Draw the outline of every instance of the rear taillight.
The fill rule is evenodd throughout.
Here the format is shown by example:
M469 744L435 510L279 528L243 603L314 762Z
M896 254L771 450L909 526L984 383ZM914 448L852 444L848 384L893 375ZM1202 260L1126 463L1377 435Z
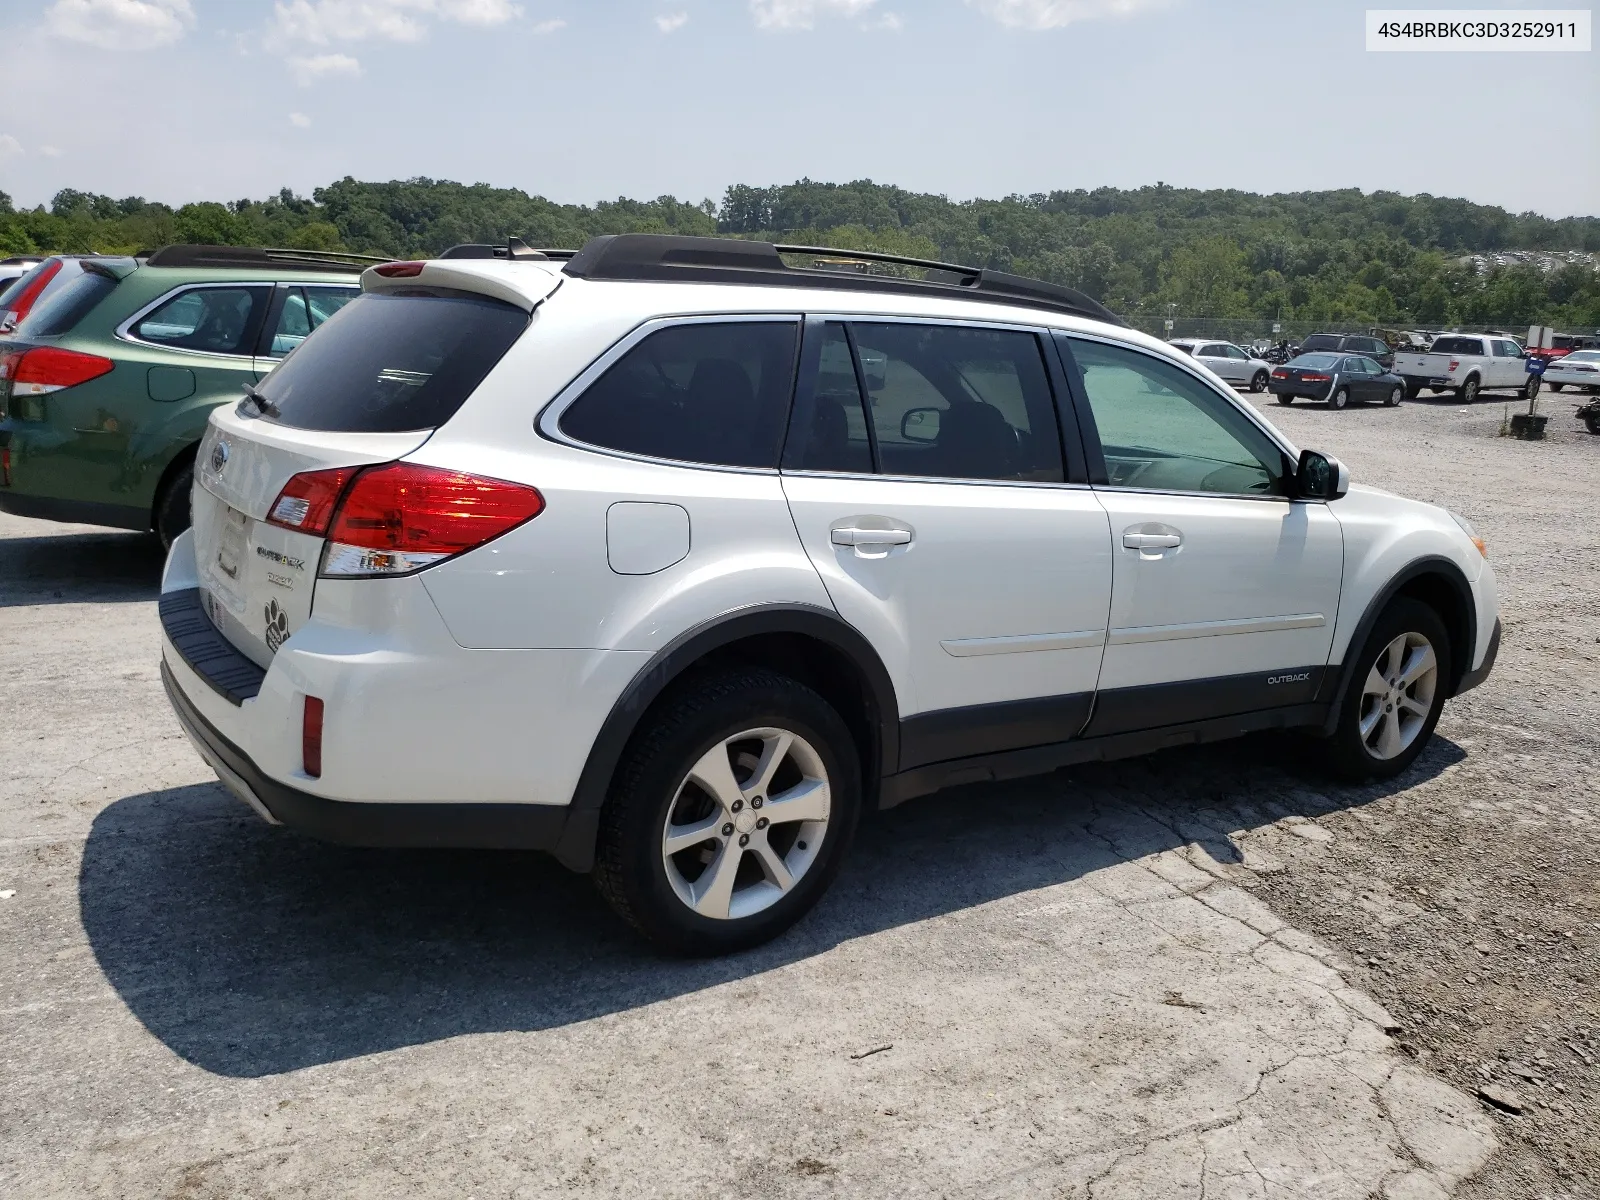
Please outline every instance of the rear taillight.
M0 361L0 378L8 378L12 384L11 393L15 396L46 394L75 386L110 372L116 366L112 360L100 356L52 347L38 347L18 353L7 354Z
M322 772L322 754L324 703L322 699L306 695L304 699L302 730L302 756L304 773L313 778L319 778Z
M1326 374L1314 373L1303 373L1300 377L1301 382L1317 383L1330 381L1330 376Z
M1277 368L1272 373L1272 378L1285 379L1289 377L1289 371L1283 368Z
M1448 370L1452 372L1458 369L1459 365L1460 365L1459 360L1452 359L1449 364Z
M416 277L420 274L425 264L421 261L398 261L377 266L373 268L377 275L388 278L397 278Z
M300 532L321 536L325 534L335 506L346 485L359 468L345 467L299 474L290 479L271 506L266 519L268 523Z
M407 574L486 543L537 516L544 508L543 496L532 486L398 461L359 472L337 505L320 574L333 577L363 577Z
M39 268L38 273L17 296L9 307L9 312L4 315L5 326L12 330L24 320L50 282L62 270L62 262L58 260Z
M2 448L0 452L0 485L9 488L11 484L11 452L9 448Z

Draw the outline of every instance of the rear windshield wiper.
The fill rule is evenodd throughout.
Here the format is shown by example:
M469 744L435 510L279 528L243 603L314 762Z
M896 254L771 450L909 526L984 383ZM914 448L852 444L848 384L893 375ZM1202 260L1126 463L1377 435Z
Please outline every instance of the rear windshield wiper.
M253 403L259 414L274 418L280 415L278 407L253 387L247 385L244 389L246 400Z

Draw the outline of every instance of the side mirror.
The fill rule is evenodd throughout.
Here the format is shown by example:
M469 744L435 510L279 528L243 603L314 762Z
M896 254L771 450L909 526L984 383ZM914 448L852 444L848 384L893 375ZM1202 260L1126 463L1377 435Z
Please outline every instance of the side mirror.
M903 415L901 422L901 435L905 441L933 443L938 440L941 422L941 410L933 407L922 407L909 410Z
M1350 478L1348 468L1336 458L1310 450L1303 450L1300 455L1295 477L1297 498L1326 501L1339 499L1346 495L1349 489Z

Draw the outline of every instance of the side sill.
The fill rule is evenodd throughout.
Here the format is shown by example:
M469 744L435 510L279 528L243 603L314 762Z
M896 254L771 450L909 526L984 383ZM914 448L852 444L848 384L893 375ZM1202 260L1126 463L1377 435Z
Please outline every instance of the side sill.
M1329 711L1323 704L1300 704L1135 732L1065 741L1023 749L938 762L886 777L882 782L879 807L886 810L915 797L959 785L1027 777L1086 762L1108 761L1137 756L1168 748L1225 740L1259 731L1322 725Z

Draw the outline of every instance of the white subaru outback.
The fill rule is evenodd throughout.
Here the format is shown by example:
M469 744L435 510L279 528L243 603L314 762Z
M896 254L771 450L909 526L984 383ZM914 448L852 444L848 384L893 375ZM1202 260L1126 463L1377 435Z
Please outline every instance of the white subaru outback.
M264 818L329 840L373 846L534 847L594 876L613 907L652 941L677 952L722 952L771 938L815 904L839 868L861 811L938 789L1282 727L1320 734L1329 763L1348 777L1396 775L1423 750L1445 700L1486 678L1500 640L1495 578L1470 527L1442 508L1351 485L1338 461L1291 444L1205 370L1072 290L1004 274L901 260L892 276L839 269L837 259L873 257L730 240L630 235L595 239L576 254L478 246L367 270L362 291L234 407L216 409L197 459L193 529L174 542L162 581L163 681L182 724L217 775Z

